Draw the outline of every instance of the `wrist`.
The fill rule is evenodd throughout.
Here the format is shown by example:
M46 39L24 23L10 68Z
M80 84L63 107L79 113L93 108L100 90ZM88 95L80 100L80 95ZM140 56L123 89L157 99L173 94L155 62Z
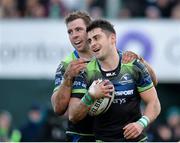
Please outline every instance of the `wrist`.
M71 87L73 82L73 78L72 78L69 76L64 75L63 78L63 82L64 86Z
M94 103L94 99L90 96L88 92L86 92L84 96L83 96L81 100L85 105L89 107Z
M139 124L142 126L144 127L142 128L145 128L149 125L150 121L150 119L146 116L145 115L141 117L137 122Z

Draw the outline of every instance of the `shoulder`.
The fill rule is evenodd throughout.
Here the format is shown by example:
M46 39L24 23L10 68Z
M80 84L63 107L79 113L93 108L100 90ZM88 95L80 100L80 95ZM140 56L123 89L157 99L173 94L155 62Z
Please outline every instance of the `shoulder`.
M78 58L76 56L73 51L72 53L69 54L71 55L66 56L64 60L61 62L68 63L69 65L70 62Z
M75 55L74 56L74 52L71 53L67 56L61 61L59 62L58 69L65 68L69 65L70 62L76 59L77 59Z
M126 68L130 70L136 70L134 71L139 70L137 71L142 70L146 69L145 64L140 61L139 59L136 59L131 62L124 64L122 62L121 66L122 68Z
M95 74L95 73L100 71L97 60L94 58L87 64L87 68L86 69L88 74Z

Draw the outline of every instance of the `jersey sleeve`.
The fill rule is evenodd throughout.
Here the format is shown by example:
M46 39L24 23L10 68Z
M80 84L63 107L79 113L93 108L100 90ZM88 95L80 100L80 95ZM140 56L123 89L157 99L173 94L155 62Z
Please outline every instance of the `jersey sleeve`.
M53 92L57 91L57 90L61 84L63 80L63 76L65 72L65 63L63 62L61 62L58 67L56 71L54 85L55 86Z
M133 64L133 68L135 72L135 77L138 91L141 92L145 91L153 87L153 83L150 75L145 65L146 64L144 64L139 60L138 59L134 61Z
M86 80L87 82L86 78L85 73L80 73L74 80L72 88L72 92L71 97L72 97L80 98L80 100L87 91L87 84Z

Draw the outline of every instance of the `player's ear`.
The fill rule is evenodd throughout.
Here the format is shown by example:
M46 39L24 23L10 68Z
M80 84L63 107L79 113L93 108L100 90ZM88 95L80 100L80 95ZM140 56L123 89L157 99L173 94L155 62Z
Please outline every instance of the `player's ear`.
M116 43L116 36L113 32L111 35L111 38L112 44Z

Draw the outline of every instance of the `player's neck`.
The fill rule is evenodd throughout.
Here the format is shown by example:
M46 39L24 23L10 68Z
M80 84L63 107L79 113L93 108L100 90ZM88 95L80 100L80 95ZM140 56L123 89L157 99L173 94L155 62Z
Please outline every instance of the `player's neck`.
M112 54L109 54L107 58L102 61L99 61L100 64L103 71L110 71L116 69L119 64L119 57L120 59L118 52L115 50L110 53Z
M89 51L85 51L87 52L78 52L80 58L83 58L89 60L92 58L92 53Z

